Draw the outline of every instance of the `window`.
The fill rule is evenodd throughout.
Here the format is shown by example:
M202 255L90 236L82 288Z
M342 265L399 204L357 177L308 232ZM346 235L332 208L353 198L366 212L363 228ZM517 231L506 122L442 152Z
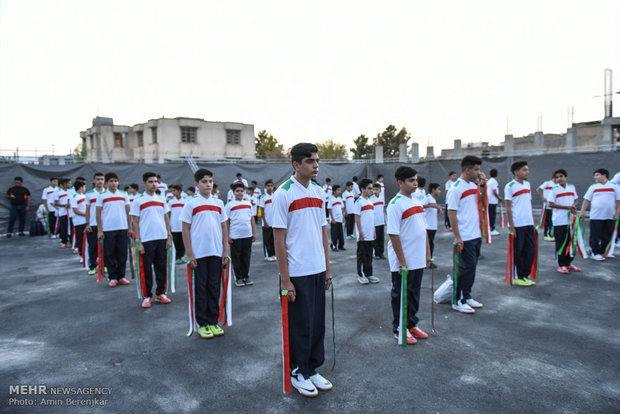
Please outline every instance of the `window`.
M239 145L240 143L240 130L226 130L226 143L228 144L235 145Z
M198 141L196 140L197 134L197 128L195 127L181 127L181 142L184 143L195 143Z
M144 144L143 139L143 131L138 131L136 132L137 138L137 146L139 147L143 147Z
M153 144L157 144L157 127L151 127L152 141Z
M114 147L121 148L123 147L123 138L121 133L117 132L115 132L114 135Z

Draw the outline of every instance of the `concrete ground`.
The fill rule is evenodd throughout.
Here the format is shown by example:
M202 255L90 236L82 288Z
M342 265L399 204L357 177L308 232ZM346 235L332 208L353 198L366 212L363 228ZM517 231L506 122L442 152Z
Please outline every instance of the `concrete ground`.
M326 361L320 372L334 383L334 389L313 399L302 398L295 390L289 395L282 394L281 340L277 264L262 261L262 243L255 243L251 273L256 283L253 287L233 288L233 324L223 337L205 341L196 335L187 338L187 290L181 267L178 287L170 305L155 304L148 311L140 308L135 285L110 288L85 274L76 257L45 237L0 239L0 307L3 321L0 333L0 412L47 413L88 412L133 413L230 412L329 412L548 413L620 413L620 258L601 263L576 259L583 272L564 275L555 272L552 243L541 242L539 283L533 288L510 287L503 283L507 240L504 230L491 245L483 245L483 258L479 265L473 296L486 305L474 315L458 314L446 305L435 305L437 334L406 348L398 347L391 333L390 283L387 261L374 261L375 274L381 278L379 285L360 285L355 276L355 241L347 241L347 251L331 254L335 288L336 368L330 371L333 361L329 298L327 312ZM9 395L9 385L42 385L49 387L111 387L104 407L67 406L63 396L54 406L41 406L41 397L54 398L58 395ZM435 288L443 281L451 268L451 234L440 230L437 236ZM431 272L424 272L420 328L431 331ZM9 398L32 399L37 406L9 406ZM89 396L73 395L73 399L85 399Z

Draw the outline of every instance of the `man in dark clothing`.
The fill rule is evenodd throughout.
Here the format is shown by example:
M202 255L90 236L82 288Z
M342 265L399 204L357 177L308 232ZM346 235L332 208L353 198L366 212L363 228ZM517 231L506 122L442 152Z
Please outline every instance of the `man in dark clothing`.
M8 227L7 237L12 237L13 229L16 220L19 218L19 236L24 236L24 232L26 213L30 210L31 195L28 189L22 186L23 180L21 177L14 177L14 186L7 191L6 198L10 199L11 206Z

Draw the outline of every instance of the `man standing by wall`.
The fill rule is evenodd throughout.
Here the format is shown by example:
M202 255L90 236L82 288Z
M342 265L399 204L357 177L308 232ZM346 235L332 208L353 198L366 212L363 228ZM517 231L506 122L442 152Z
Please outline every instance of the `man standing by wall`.
M22 177L14 177L14 186L8 189L6 196L10 201L11 205L10 212L10 216L8 226L7 237L12 237L13 229L16 220L19 218L19 236L24 236L24 232L26 213L30 210L31 195L28 189L22 185L23 181Z

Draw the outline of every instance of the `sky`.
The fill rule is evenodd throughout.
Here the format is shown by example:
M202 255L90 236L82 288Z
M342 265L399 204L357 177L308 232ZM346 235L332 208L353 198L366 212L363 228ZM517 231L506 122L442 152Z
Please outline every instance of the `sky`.
M90 127L95 116L113 117L115 124L132 125L161 117L189 117L254 124L256 132L266 129L288 148L300 141L320 142L331 139L351 147L354 139L362 133L372 138L390 124L408 129L424 156L426 145L451 149L453 141L501 143L507 131L518 137L535 132L541 114L543 131L551 134L567 130L569 108L574 108L574 122L600 120L603 113L603 80L604 68L615 70L615 91L620 90L620 24L620 1L417 1L266 1L131 1L0 0L0 154L19 147L21 153L67 153L80 143L79 132Z

